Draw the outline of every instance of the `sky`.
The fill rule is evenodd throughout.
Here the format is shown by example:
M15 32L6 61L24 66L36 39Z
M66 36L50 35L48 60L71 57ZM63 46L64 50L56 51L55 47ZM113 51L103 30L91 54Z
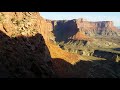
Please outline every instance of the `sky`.
M89 21L113 21L115 26L120 26L120 12L40 12L41 16L47 19L54 20L68 20L82 18L87 19Z

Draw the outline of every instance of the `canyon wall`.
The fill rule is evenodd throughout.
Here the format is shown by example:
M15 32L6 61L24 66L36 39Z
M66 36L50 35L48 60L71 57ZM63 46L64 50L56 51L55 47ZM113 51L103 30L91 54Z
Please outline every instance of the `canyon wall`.
M67 41L71 36L75 35L78 31L77 25L74 20L68 20L70 21L62 20L64 21L59 20L61 21L52 21L54 30L53 31L53 32L55 36L56 41Z
M64 51L54 44L49 41L68 41L72 39L77 40L86 39L90 38L90 36L100 35L113 36L118 36L117 31L116 33L117 28L113 26L113 22L109 21L97 22L91 22L81 19L67 20L63 20L53 21L42 18L38 12L0 12L0 78L3 77L10 77L25 78L38 77L47 78L56 77L56 75L54 72L52 62L53 62L51 56L55 59L56 58L60 58L55 60L64 59L71 62L75 62L75 60L79 60L81 56L69 53L65 51ZM50 49L51 53L49 51Z
M97 30L103 30L107 29L112 30L117 30L117 29L114 25L112 21L104 21L92 22L85 20L81 18L82 19L78 19L76 20L77 26L79 29L90 30L94 29Z
M118 36L120 35L118 31L118 28L114 26L113 22L111 21L104 21L92 22L85 20L82 18L78 19L70 20L64 20L52 21L53 25L54 32L56 39L56 41L66 41L68 40L69 42L69 39L77 39L79 40L85 38L83 37L88 38L88 36L94 36L92 37L97 36Z

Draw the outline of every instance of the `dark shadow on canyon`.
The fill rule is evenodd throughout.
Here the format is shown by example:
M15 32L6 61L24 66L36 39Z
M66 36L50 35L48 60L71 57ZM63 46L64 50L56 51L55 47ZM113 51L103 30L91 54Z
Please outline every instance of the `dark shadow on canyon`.
M11 38L1 31L0 32L0 78L37 78L45 78L54 76L51 67L50 59L51 59L48 48L47 47L43 38L41 34L36 34L35 36L29 37L22 36L16 37ZM45 61L45 56L46 58L46 60L50 60L48 61ZM44 52L47 51L48 51L48 52Z
M115 62L110 60L98 60L88 61L90 60L85 61L81 60L74 65L73 65L68 62L67 62L64 60L57 58L56 57L53 61L54 66L55 70L59 77L64 78L120 78L120 63Z
M62 42L60 41L68 42L69 40L68 39L77 33L79 29L77 28L77 24L73 22L75 21L73 20L68 21L66 20L60 20L62 21L57 21L57 25L53 26L54 28L53 32L56 38L54 39L58 42Z
M120 48L115 48L112 50L119 51L120 51Z
M46 56L46 60L47 60L51 59L48 48L47 47L45 44L45 42L41 34L36 34L35 36L29 37L22 36L16 37L11 38L4 33L0 31L0 78L41 78L50 78L58 76L58 77L73 78L119 78L120 76L120 63L115 62L111 60L104 60L85 61L81 60L74 65L73 65L69 63L64 60L57 58L52 60L52 63L48 61L44 61ZM54 72L54 71L54 69L57 74L56 76ZM45 52L46 51L47 51L49 52ZM45 47L47 48L44 48Z

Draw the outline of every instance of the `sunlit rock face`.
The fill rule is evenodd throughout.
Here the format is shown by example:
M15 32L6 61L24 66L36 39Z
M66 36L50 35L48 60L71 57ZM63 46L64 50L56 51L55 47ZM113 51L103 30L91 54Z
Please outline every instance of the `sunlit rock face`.
M53 25L54 33L57 41L67 41L68 39L72 39L73 37L73 40L75 36L76 37L79 39L81 38L81 34L83 36L87 35L88 36L119 36L120 34L118 32L118 28L114 26L113 22L111 21L100 21L96 22L88 21L82 18L78 19L70 20L64 20L52 21ZM80 33L79 38L78 35L79 31Z
M48 49L45 43L45 41L49 40L50 39L49 32L51 32L52 28L52 24L48 21L42 18L38 12L0 12L0 68L0 77L15 77L22 78L39 77L43 78L54 77L55 75L52 69L51 62L51 57Z
M116 26L114 26L112 21L104 21L96 22L92 22L82 19L77 19L76 22L79 29L90 30L95 29L96 30L100 30L101 28L101 30L105 28L107 28L111 30L115 30L118 29L114 27Z

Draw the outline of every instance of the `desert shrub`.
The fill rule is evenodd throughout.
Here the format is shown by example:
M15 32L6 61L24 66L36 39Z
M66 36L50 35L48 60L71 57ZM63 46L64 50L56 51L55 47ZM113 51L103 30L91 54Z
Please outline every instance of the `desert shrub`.
M14 38L16 37L16 34L12 34L11 37Z
M0 21L3 21L4 19L4 17L2 16L0 16Z
M15 20L15 18L12 18L11 21L14 22Z
M24 21L21 20L17 20L16 23L18 26Z

